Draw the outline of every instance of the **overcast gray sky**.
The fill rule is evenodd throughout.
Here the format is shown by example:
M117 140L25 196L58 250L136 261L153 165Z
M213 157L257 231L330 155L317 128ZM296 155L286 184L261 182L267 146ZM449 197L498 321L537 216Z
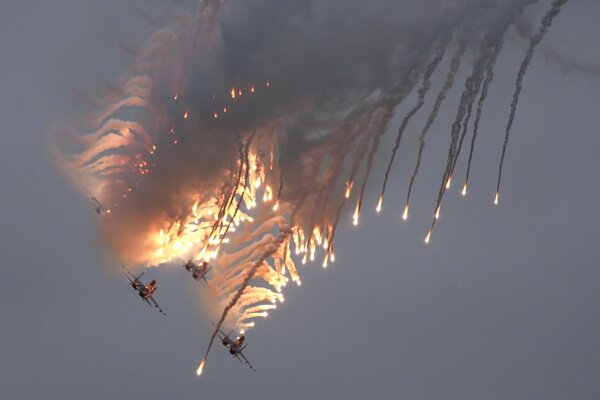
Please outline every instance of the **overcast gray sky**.
M516 73L526 44L511 38L500 58L485 110L469 197L462 199L455 188L449 192L431 246L423 243L448 143L448 129L456 108L447 101L429 138L424 169L415 192L410 222L401 222L402 201L389 195L382 215L375 216L376 190L371 191L358 230L345 223L337 234L336 263L326 270L316 265L302 268L303 287L287 289L286 302L249 333L246 354L259 371L254 374L216 347L201 380L194 373L210 334L210 326L195 304L197 287L181 269L151 271L161 286L156 297L168 315L164 317L144 305L110 267L95 236L95 215L85 200L69 187L49 157L47 127L73 105L78 90L94 87L107 77L117 77L126 64L117 43L138 43L150 31L131 6L115 1L69 0L45 1L4 1L0 10L0 249L2 257L0 273L0 397L8 399L53 398L69 399L182 398L275 398L542 399L594 399L600 397L600 318L599 219L600 137L597 130L600 107L600 76L568 71L537 53L526 78L507 159L500 207L492 207L497 163ZM599 65L600 5L596 0L570 0L541 46L581 65ZM403 193L415 157L417 128L412 129L400 154L395 181L388 193ZM549 2L543 1L534 9L543 14ZM453 93L455 98L465 76L462 72ZM421 127L425 117L419 114L412 126Z

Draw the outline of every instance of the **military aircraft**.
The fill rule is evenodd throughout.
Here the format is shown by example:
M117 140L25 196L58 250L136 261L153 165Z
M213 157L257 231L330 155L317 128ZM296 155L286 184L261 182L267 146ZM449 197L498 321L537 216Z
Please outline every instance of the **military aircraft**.
M251 370L256 371L256 370L244 355L242 351L244 350L248 343L244 344L245 337L243 334L234 340L230 338L230 334L225 334L220 328L217 332L223 346L227 348L230 354L234 356L240 363L248 365Z
M102 215L104 213L104 209L103 207L97 198L93 197L90 197L90 201L92 206L94 210L98 215Z
M153 296L158 287L156 280L153 280L147 284L142 283L139 278L144 275L145 271L136 276L130 271L121 263L125 275L129 281L132 288L137 291L139 296L150 306L154 305L163 315L167 315L160 307L156 301Z
M192 273L192 277L197 281L202 280L207 286L208 284L206 277L207 272L213 267L208 267L208 263L205 261L201 262L199 266L195 264L191 258L188 262L183 265L186 270Z

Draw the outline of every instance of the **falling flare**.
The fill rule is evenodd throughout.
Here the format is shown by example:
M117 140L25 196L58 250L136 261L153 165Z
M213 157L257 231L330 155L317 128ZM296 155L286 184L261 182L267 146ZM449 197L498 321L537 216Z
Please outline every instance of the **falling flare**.
M347 200L350 196L353 186L353 181L349 181L348 183L347 181L346 188L345 197Z
M446 189L450 189L451 184L452 180L452 177L450 176L447 181L446 185Z
M184 119L187 119L189 115L189 110L186 110L183 116Z
M358 225L360 209L360 204L359 206L358 202L353 216L353 225L356 226Z
M230 94L231 94L231 98L234 99L235 99L236 95L236 92L234 87L232 87Z
M409 204L406 204L402 217L403 220L406 221L408 217L409 208Z
M176 93L173 98L175 100L179 99L178 98L178 93Z
M466 196L467 192L468 183L467 185L466 181L463 187L462 192L461 191L462 196Z
M438 205L438 207L436 209L435 215L435 219L439 219L440 215L440 207L442 206Z
M384 196L380 196L376 209L376 212L379 213L381 212L383 197Z
M431 230L430 229L425 239L425 243L428 244L430 241L431 234Z
M197 376L200 376L202 374L204 366L206 362L206 360L207 359L203 358L196 372Z
M494 200L494 205L498 205L499 199L499 192L496 192Z

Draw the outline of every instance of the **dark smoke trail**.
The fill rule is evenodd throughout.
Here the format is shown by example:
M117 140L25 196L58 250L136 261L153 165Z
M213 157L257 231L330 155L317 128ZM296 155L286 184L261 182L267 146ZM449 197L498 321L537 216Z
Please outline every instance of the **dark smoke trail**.
M431 112L422 131L419 136L419 147L416 164L412 173L407 194L406 203L407 207L408 207L412 190L416 176L418 173L425 145L425 139L426 135L436 118L442 103L445 100L447 93L454 83L454 78L460 67L460 61L466 50L467 46L466 47L467 42L463 39L460 44L451 61L450 69L446 77L445 83L439 92Z
M227 224L225 231L221 234L221 238L218 246L222 245L225 238L234 220L238 213L246 192L249 185L250 166L249 161L249 148L255 134L255 131L252 136L248 140L245 147L244 152L245 175L244 178L244 186L242 191L236 204L235 210ZM234 192L234 197L237 190L237 185ZM239 180L238 183L239 186Z
M447 35L440 43L435 52L434 57L427 66L423 76L422 86L418 89L418 102L405 116L397 133L394 146L385 173L380 198L383 199L389 175L402 139L403 134L412 117L417 113L424 103L425 97L431 85L431 78L437 67L443 58L447 45L451 39L450 35Z
M491 83L494 77L494 67L498 56L504 44L504 38L497 43L497 45L493 57L494 57L493 62L490 63L485 73L486 75L483 84L481 94L479 98L475 121L474 122L473 133L470 146L466 176L462 194L466 196L466 192L470 175L470 171L475 144L477 138L480 120L481 119L482 111L488 92L490 83Z
M229 304L225 307L220 318L215 327L215 329L212 334L200 368L203 366L212 347L214 340L230 310L234 307L242 295L244 291L260 266L265 262L265 260L275 253L279 247L287 240L292 231L287 228L283 228L271 245L259 258L252 266L249 270L245 278L240 287L233 297Z
M484 38L480 46L480 54L473 66L472 72L465 82L465 88L462 93L455 121L452 125L451 134L451 141L448 152L448 157L446 167L443 175L435 205L434 217L425 241L428 242L436 221L439 216L440 205L448 185L458 152L458 147L462 145L467 126L475 99L481 88L484 74L488 69L493 67L501 48L500 44L508 28L516 16L520 14L525 6L525 4L518 9L516 14L512 14L499 26L488 33ZM459 135L464 123L463 133L462 137Z
M365 190L372 167L373 166L374 156L379 146L381 136L385 133L389 121L393 115L393 111L389 108L382 117L382 121L378 124L379 126L379 130L373 140L373 143L370 151L367 157L366 168L362 183L361 184L358 201L358 213L360 213Z
M523 80L532 58L536 47L540 42L548 31L554 18L559 14L561 7L565 4L567 0L555 0L552 4L550 9L541 21L541 25L537 33L530 38L528 50L518 72L515 90L511 104L509 117L504 139L499 168L496 191L495 204L498 200L498 195L500 187L504 160L512 126L522 88Z

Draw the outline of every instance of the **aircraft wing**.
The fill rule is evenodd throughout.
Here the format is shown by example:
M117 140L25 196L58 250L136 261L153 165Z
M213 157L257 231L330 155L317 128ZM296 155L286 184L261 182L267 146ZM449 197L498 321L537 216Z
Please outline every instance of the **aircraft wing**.
M166 316L166 314L160 307L156 301L153 297L154 296L150 296L145 300L150 304L147 299L151 300L154 305L162 314Z
M201 277L201 278L206 285L208 286L208 282L206 278L206 274L212 269L212 267L208 267L204 272Z
M242 351L243 349L236 354L236 358L241 362L240 356L244 361L246 365L247 364L251 370L255 371L256 373L256 369L253 366L248 360L245 356Z
M222 340L226 338L227 337L228 339L228 335L226 334L219 328L217 331L217 333L220 339ZM211 320L212 325L216 327L217 325L213 322Z

